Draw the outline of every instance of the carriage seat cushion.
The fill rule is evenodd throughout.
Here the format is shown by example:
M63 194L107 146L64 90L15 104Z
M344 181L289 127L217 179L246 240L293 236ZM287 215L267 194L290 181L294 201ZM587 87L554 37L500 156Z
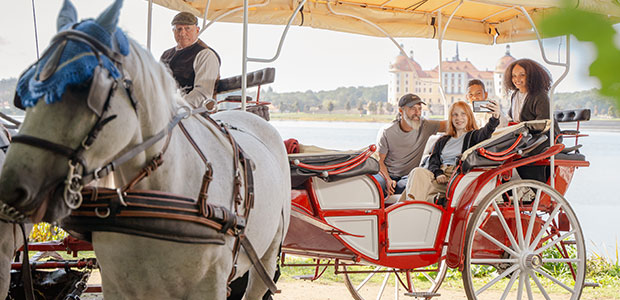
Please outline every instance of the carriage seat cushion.
M461 170L464 174L476 167L490 167L502 165L504 160L492 160L485 157L478 153L477 149L483 148L492 152L502 152L512 146L521 134L523 137L516 147L502 156L506 156L515 153L519 153L522 157L526 157L532 154L531 152L543 143L549 139L545 134L549 129L551 124L549 120L537 120L524 122L498 130L491 138L483 141L475 145L463 152L461 156L462 165Z
M275 79L275 68L266 68L264 69L258 70L247 74L247 88L265 84L273 83ZM219 93L229 92L241 89L242 81L242 75L237 75L239 76L230 77L218 80L216 88L216 92Z
M557 122L569 122L586 121L590 120L591 114L590 109L575 109L571 110L562 110L554 112L554 117Z
M564 160L581 161L585 161L585 155L575 152L573 153L559 153L555 155L555 159L558 160Z
M362 163L356 167L348 171L339 174L323 176L324 171L311 170L294 165L295 160L299 160L299 162L315 166L321 166L337 164L350 160L359 155L362 151L348 151L346 152L329 152L306 154L307 153L291 154L289 155L289 159L291 178L291 183L292 187L296 187L302 185L305 181L311 177L317 177L329 182L336 181L351 177L369 174L371 175L379 172L379 164L374 158L369 157Z

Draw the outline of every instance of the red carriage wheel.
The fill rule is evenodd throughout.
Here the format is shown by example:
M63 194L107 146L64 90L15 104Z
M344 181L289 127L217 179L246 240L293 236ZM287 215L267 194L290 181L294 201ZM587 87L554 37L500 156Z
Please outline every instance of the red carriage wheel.
M432 295L438 295L436 293L446 275L447 267L444 259L439 264L435 264L431 266L414 270L403 270L377 266L364 266L344 267L343 275L345 284L354 299L359 300L382 299L396 299L409 298L405 296L412 296L417 295L419 299L431 299ZM366 271L363 273L346 273L352 271ZM428 298L423 296L428 294Z
M584 284L586 263L586 252L583 234L576 215L565 198L558 192L549 186L538 181L526 180L517 180L497 187L480 202L470 220L468 225L464 255L463 282L468 299L477 299L481 297L501 299L579 299ZM552 288L555 284L560 288Z

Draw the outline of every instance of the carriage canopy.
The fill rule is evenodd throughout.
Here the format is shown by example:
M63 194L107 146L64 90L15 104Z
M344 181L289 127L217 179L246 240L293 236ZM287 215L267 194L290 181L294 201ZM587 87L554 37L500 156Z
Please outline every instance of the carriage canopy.
M484 44L505 43L537 39L528 19L523 14L521 8L525 9L534 21L538 21L563 6L566 2L558 0L529 0L523 1L501 0L345 0L307 0L293 21L295 25L374 36L386 36L380 30L361 19L366 20L377 25L392 37L407 37L438 38L443 25L453 15L443 39ZM220 17L223 22L243 22L243 0L154 0L154 3L174 10L191 12L198 16L203 16L208 6L207 20L211 20ZM249 22L257 24L287 24L288 20L300 1L292 0L249 0ZM614 0L569 0L570 6L608 16L615 23L620 22L620 3Z

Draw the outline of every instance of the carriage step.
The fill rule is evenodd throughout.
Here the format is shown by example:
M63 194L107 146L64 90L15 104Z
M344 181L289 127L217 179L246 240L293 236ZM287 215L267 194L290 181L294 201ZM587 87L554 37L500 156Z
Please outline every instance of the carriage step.
M404 294L407 296L409 296L417 298L430 299L433 297L438 297L442 295L438 293L424 292L409 292Z
M596 282L585 282L584 285L584 287L590 287L595 288L600 287L600 284Z
M574 240L569 240L565 241L560 242L566 245L576 245L576 241Z
M293 276L294 279L305 280L307 280L312 281L316 279L314 276L315 275L299 275L297 276Z

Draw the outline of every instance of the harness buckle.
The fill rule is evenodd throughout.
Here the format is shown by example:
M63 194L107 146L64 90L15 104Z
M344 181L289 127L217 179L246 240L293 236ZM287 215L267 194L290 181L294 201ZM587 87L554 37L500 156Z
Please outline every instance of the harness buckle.
M124 194L126 197L126 193L121 191L121 188L117 188L116 190L117 196L118 194L119 201L121 205L126 207L128 206L124 199Z
M94 211L95 215L100 218L104 219L110 216L110 209L109 207L105 207L106 211L105 213L100 213L99 208L100 210L100 207L96 207Z

